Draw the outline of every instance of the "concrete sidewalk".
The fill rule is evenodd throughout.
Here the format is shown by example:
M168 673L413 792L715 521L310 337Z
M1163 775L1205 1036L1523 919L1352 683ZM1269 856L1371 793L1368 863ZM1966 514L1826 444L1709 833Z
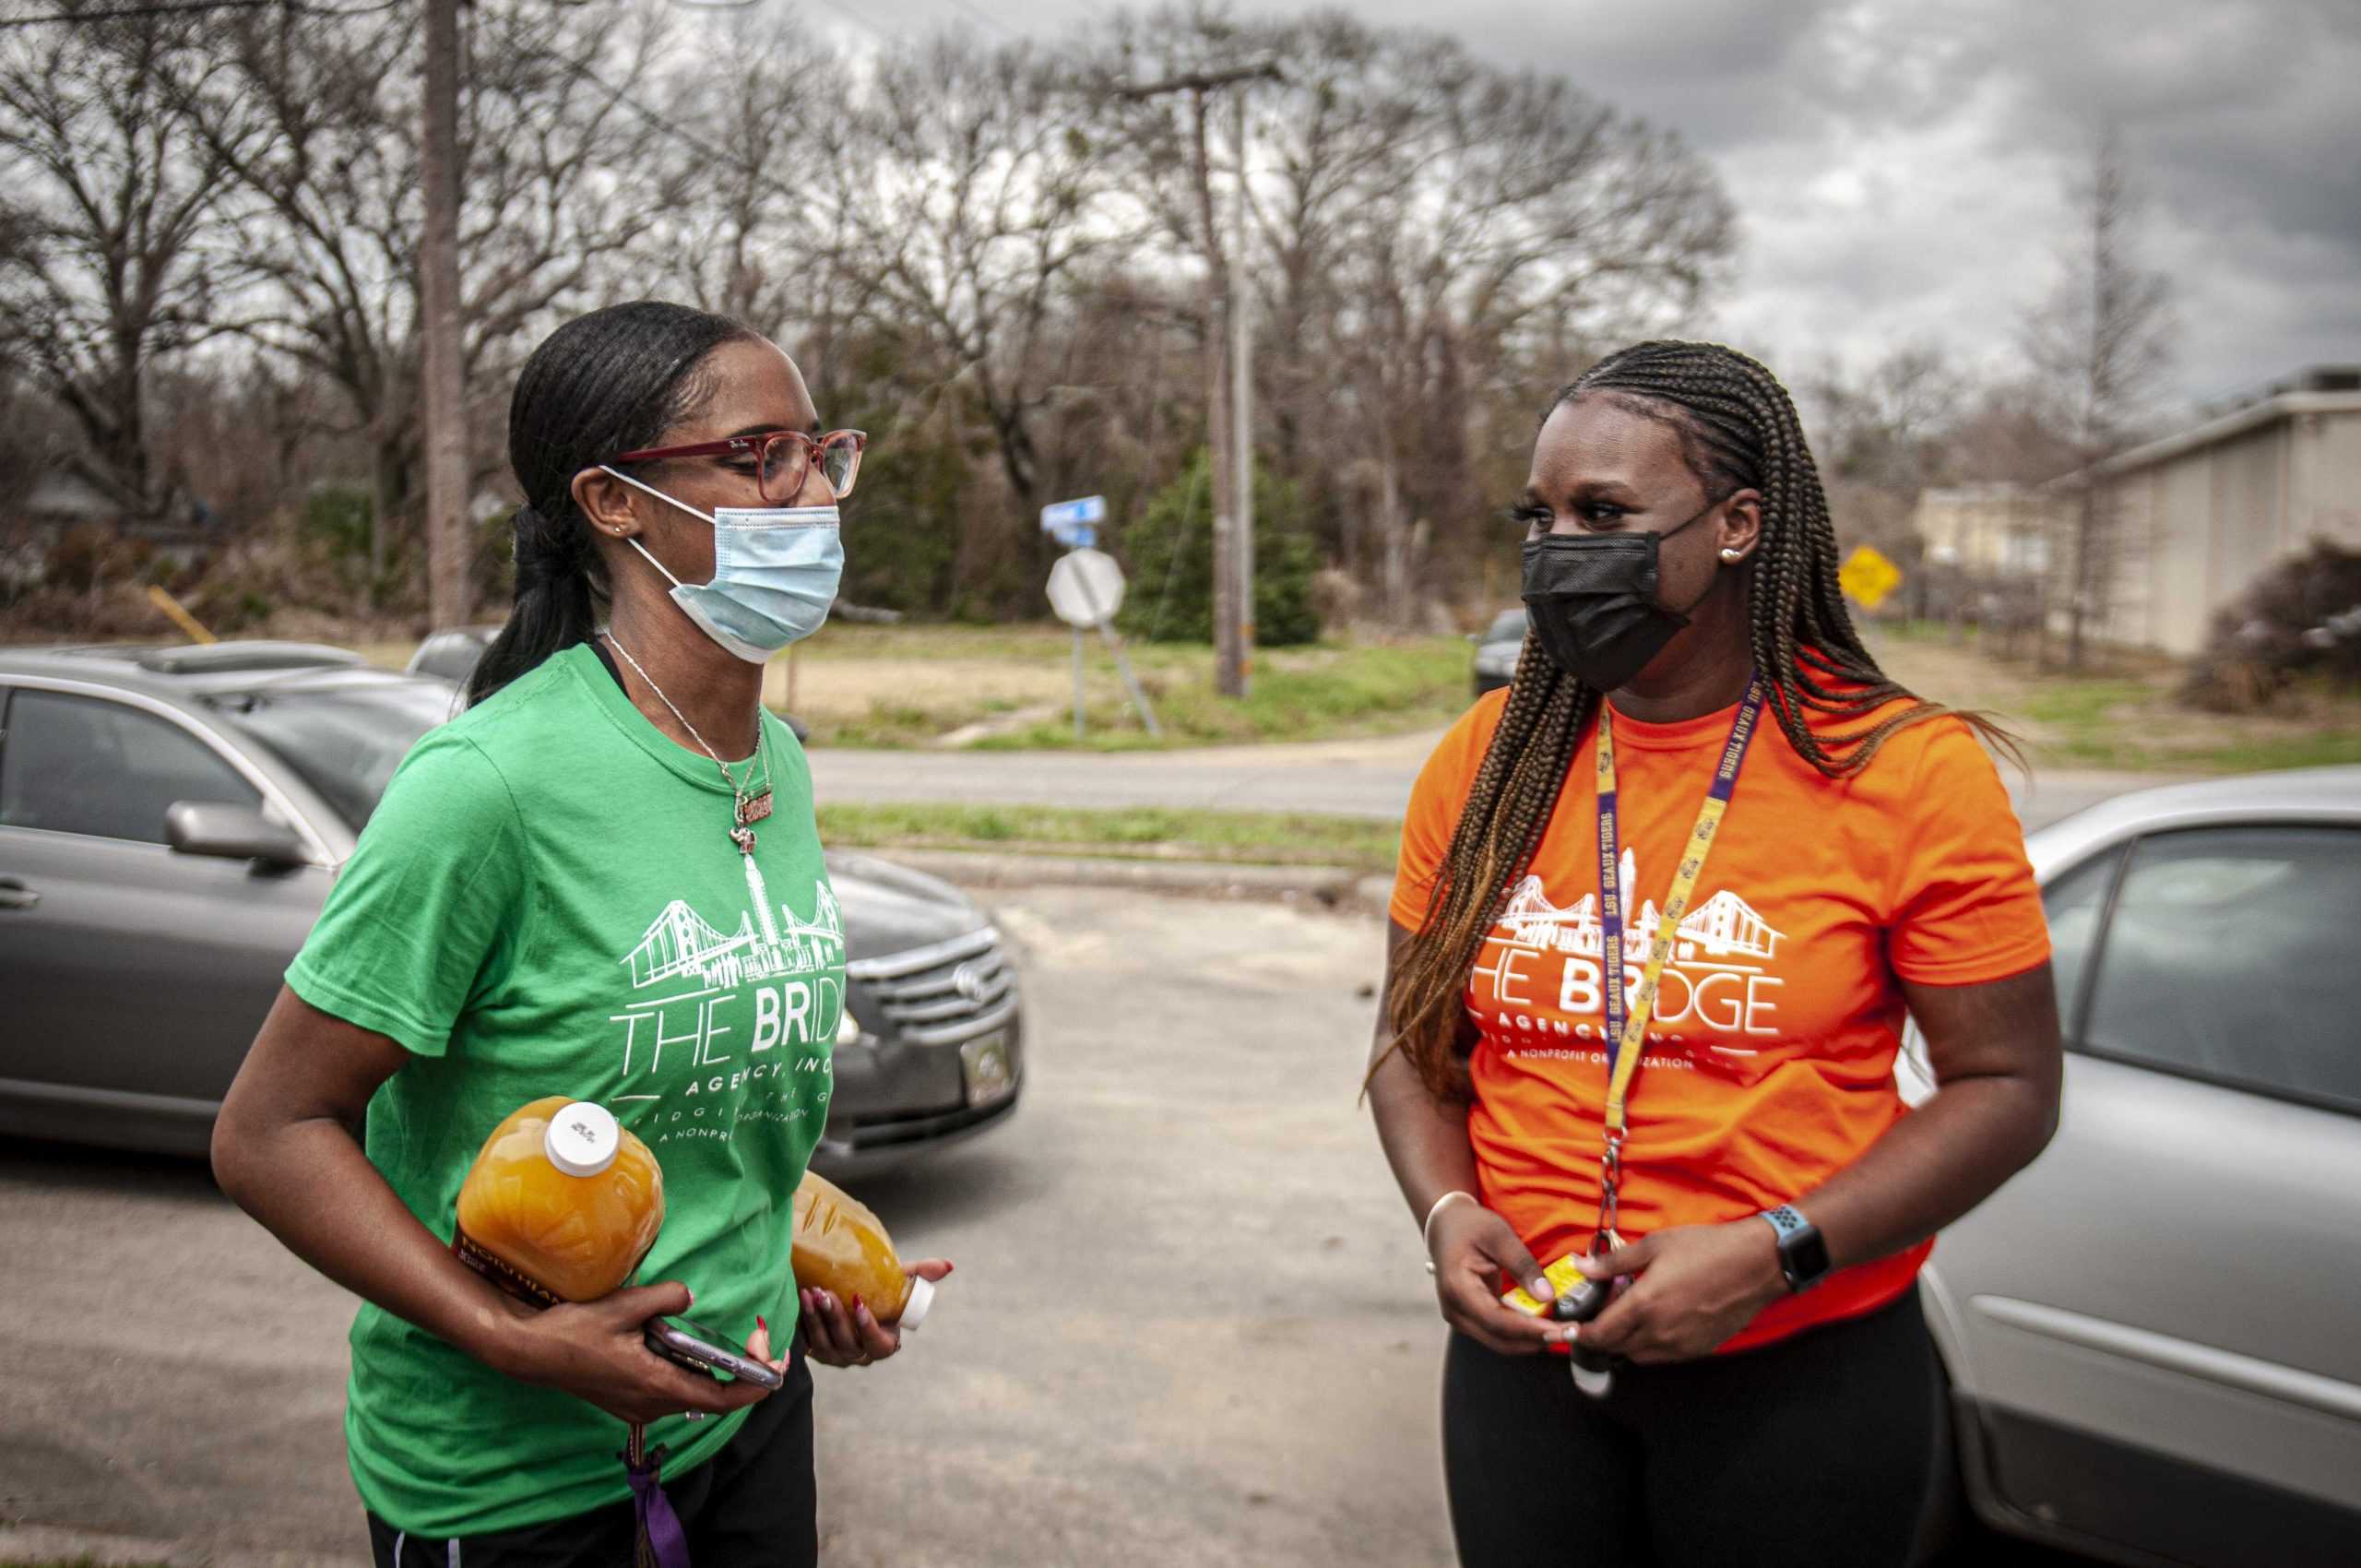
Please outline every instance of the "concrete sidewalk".
M1325 814L1396 821L1404 814L1416 775L1442 731L1371 740L1135 753L875 751L815 747L810 754L817 797L823 804L940 802L1043 805L1091 809L1160 808ZM2127 790L2185 780L2186 775L2047 769L2029 781L2005 766L2002 774L2028 832Z

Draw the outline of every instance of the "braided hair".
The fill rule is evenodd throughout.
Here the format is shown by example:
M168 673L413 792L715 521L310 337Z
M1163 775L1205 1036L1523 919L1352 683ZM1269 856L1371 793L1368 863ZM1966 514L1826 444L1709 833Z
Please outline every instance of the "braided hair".
M1608 357L1554 395L1542 420L1568 403L1597 397L1675 430L1686 462L1711 496L1750 488L1761 493L1762 542L1748 564L1750 648L1778 724L1797 754L1825 777L1845 779L1864 770L1895 731L1953 711L1916 698L1881 671L1859 636L1838 586L1837 541L1826 500L1792 399L1762 363L1722 345L1661 340L1633 345ZM1528 632L1500 723L1486 751L1438 876L1425 922L1401 953L1386 1001L1394 1040L1438 1098L1465 1095L1462 994L1509 890L1529 868L1586 731L1596 719L1604 695L1560 670ZM1900 698L1912 705L1845 733L1815 734L1807 713L1860 718ZM1959 717L2012 755L2014 742L1978 714Z

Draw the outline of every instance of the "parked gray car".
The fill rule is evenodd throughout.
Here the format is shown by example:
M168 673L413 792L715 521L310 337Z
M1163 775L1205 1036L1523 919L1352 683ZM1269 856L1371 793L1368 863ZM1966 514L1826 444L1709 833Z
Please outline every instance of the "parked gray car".
M456 710L459 696L448 680L367 669L353 653L313 645L248 642L197 647L100 647L0 651L0 1133L196 1154L205 1152L217 1107L369 813L409 745ZM871 856L830 854L827 862L844 916L850 1000L836 1054L835 1098L815 1164L833 1176L858 1176L934 1150L1007 1121L1022 1090L1023 1020L1017 977L993 925L966 896L939 881Z
M1472 666L1472 691L1479 698L1490 691L1512 684L1528 627L1528 612L1522 607L1500 612L1484 633L1469 635L1476 647Z
M1951 1386L1964 1499L1987 1525L2127 1563L2268 1568L2361 1562L2361 767L2246 776L2125 795L2030 836L2027 845L2043 886L2068 1049L2060 1129L2041 1159L1940 1238L1920 1286ZM1916 1048L1901 1072L1910 1099L1932 1092Z

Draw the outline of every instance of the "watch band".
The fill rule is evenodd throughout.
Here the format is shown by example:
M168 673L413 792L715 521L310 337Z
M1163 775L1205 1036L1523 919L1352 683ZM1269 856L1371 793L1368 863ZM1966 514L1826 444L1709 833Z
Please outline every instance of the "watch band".
M1832 1269L1825 1242L1817 1229L1797 1208L1784 1205L1760 1213L1774 1230L1781 1271L1791 1291L1802 1291L1821 1280Z

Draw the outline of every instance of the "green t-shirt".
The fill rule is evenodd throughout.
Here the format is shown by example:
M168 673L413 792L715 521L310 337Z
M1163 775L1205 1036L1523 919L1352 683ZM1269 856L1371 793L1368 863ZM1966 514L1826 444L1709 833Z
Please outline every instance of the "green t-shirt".
M574 646L420 741L395 776L286 980L313 1006L393 1039L412 1054L369 1104L366 1154L419 1219L447 1243L462 1179L491 1130L521 1104L552 1094L600 1102L650 1146L663 1169L667 1217L639 1281L682 1280L692 1289L694 1318L742 1342L761 1313L783 1345L797 1317L790 1264L792 1197L825 1122L846 980L839 914L815 834L808 762L789 729L764 717L776 802L749 858L729 841L733 800L712 759L674 744L635 710L588 647ZM347 1424L350 1467L364 1505L398 1529L438 1538L518 1527L627 1499L622 1423L566 1394L516 1383L394 1314L364 1304L354 1322ZM712 1456L742 1422L743 1414L694 1424L675 1417L650 1429L674 1475Z

